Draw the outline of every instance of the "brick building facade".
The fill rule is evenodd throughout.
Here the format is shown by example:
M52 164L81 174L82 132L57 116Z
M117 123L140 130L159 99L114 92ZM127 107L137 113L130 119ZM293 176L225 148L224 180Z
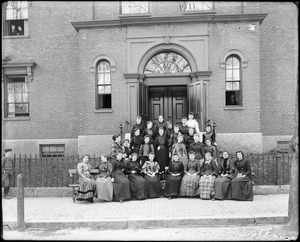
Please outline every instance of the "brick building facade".
M206 6L196 2L145 2L141 5L128 5L124 2L33 2L19 6L20 11L27 12L23 17L11 17L7 12L11 11L7 4L2 5L3 20L2 37L2 147L13 147L15 153L36 154L62 152L66 155L108 153L112 142L111 136L119 131L119 126L123 123L125 133L139 113L146 120L157 120L158 113L176 123L190 111L194 111L202 132L207 119L211 119L217 123L217 142L221 150L235 151L239 149L254 153L268 152L277 147L277 141L288 141L293 134L295 91L298 63L298 31L297 27L298 7L291 2L206 2ZM171 62L163 62L176 68L171 70L164 66L160 71L146 70L160 67L154 62L149 66L152 58L160 59L161 55L169 54ZM13 36L10 32L13 23L23 24L24 34ZM237 105L228 105L227 94L236 94ZM101 69L100 63L108 63L110 69ZM181 60L187 63L183 70L179 64ZM98 78L109 78L100 82Z

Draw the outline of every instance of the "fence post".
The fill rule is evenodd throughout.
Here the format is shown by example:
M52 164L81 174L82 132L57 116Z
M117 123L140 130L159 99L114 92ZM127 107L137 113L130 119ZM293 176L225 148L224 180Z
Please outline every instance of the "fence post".
M24 214L24 193L23 178L22 174L19 174L17 177L17 223L18 231L24 231L25 227Z
M282 166L280 158L281 158L281 155L277 155L279 154L275 155L276 161L276 185L283 185L283 182L281 174Z

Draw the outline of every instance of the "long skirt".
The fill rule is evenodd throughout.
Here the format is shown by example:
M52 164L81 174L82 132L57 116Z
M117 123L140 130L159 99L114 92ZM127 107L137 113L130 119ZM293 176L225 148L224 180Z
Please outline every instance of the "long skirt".
M165 167L169 165L169 152L167 148L163 147L161 147L160 150L155 149L156 153L156 160L158 163L160 167L160 172L163 171L165 171Z
M180 196L187 196L191 197L196 196L197 189L199 185L199 181L200 177L199 175L193 176L185 174L182 179L180 187Z
M228 194L229 188L232 178L227 176L225 177L217 177L215 181L215 193L214 198L218 199L223 200L228 198Z
M125 200L129 200L130 198L130 187L128 178L127 178L123 172L118 172L114 174L116 175L115 176L113 184L113 199L114 201Z
M180 186L182 178L182 176L176 176L168 175L166 180L165 181L165 185L164 196L169 197L178 197L180 192Z
M77 199L79 201L86 201L93 200L94 194L96 190L96 182L94 178L87 178L88 181L83 180L80 176L79 181L79 187Z
M148 198L147 197L147 191L145 179L140 175L136 174L129 174L128 178L130 182L130 188L131 198L137 199L139 200Z
M245 176L246 177L233 178L231 182L230 188L228 194L228 199L234 199L244 201L253 201L253 188L251 179L249 177Z
M205 176L207 177L201 176L200 180L199 181L199 185L198 192L200 196L201 199L211 199L214 189L214 183L216 179L216 177L214 176Z
M111 177L102 178L98 177L96 181L96 197L103 200L108 201L112 201L113 197L113 184L111 180Z
M156 198L161 196L162 190L161 184L159 180L159 178L156 174L154 177L151 177L147 175L146 174L144 178L146 182L147 192L147 197L150 198Z

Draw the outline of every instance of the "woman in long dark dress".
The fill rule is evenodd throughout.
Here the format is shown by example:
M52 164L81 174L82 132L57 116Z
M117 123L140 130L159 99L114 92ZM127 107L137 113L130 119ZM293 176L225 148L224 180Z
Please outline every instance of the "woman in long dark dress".
M180 161L184 163L185 162L188 160L187 152L185 147L185 143L184 145L183 142L184 136L180 134L179 133L177 143L175 143L172 147L172 155L174 155L174 153L177 153L179 156Z
M139 158L142 166L143 166L144 162L149 159L148 157L150 152L153 152L154 154L154 148L153 144L150 144L150 137L149 135L145 135L144 139L144 143L140 146L139 154Z
M91 166L89 162L89 156L84 154L82 162L78 163L77 168L78 173L79 177L79 186L78 195L76 200L81 201L86 201L92 203L93 203L93 198L95 193L96 187L96 182L92 175L90 174L91 168Z
M163 127L160 127L159 130L159 135L160 136L156 137L154 145L155 150L156 160L158 163L160 167L160 173L164 173L165 171L165 167L168 166L169 166L169 157L168 142L167 138L164 133L165 132Z
M146 183L144 178L142 177L141 172L141 166L138 160L137 161L138 156L137 153L132 153L131 157L132 155L131 161L127 162L126 167L124 172L128 175L128 178L130 182L130 188L131 198L139 200L146 199L147 197Z
M114 201L118 201L122 203L125 200L129 200L130 198L130 187L128 178L125 176L124 172L123 172L126 166L125 160L124 160L122 152L118 152L116 159L113 159L112 162L113 171L112 176L114 178L113 187L113 199Z
M101 199L107 201L112 201L113 197L113 190L112 165L111 163L107 161L107 156L102 154L100 164L96 167L94 168L99 169L99 174L96 180L96 195L98 199Z
M229 190L228 199L233 199L245 201L253 201L253 186L251 178L251 168L249 160L245 160L244 153L241 151L237 151L236 154L236 158L237 158L234 163L235 170L235 174L234 177L231 182Z
M155 130L153 126L153 122L151 121L147 121L147 124L145 130L144 128L144 133L145 135L149 135L150 139L149 143L152 144L154 144L154 139L155 141L156 134Z
M170 199L173 197L179 197L181 183L184 170L184 168L183 163L179 161L179 157L178 154L174 154L173 157L172 161L170 163L168 170L168 174L166 179L165 184L164 196L169 198Z
M195 158L196 160L200 160L204 158L204 146L200 140L200 135L197 133L196 132L193 136L194 140L194 142L190 144L189 151L194 151L195 153Z
M119 134L115 134L114 136L113 134L112 140L113 138L114 142L111 146L111 153L110 157L111 159L115 159L118 153L118 152L122 152L123 154L123 150L121 142L121 135Z
M215 181L215 193L214 198L216 199L223 200L228 198L228 195L229 187L234 175L234 167L233 160L229 157L229 153L227 151L223 151L222 157L219 162L218 173L219 174Z
M130 146L129 139L124 139L122 143L122 149L124 153L124 157L126 154L126 158L132 159L131 158L131 151L132 153Z
M209 138L205 138L204 153L209 152L211 153L213 158L217 160L217 164L218 162L218 158L219 158L217 147L214 145L212 145L212 140Z
M184 167L184 175L181 182L180 189L180 196L187 197L193 197L197 195L197 190L199 185L200 173L200 161L195 159L195 154L194 150L189 152L189 157L188 161L183 163Z
M138 155L141 146L143 142L143 138L140 134L140 129L136 128L135 130L134 128L134 136L131 137L131 139L130 144L132 154L133 153L137 153Z
M212 156L210 152L206 152L205 154L205 158L201 166L201 171L200 175L199 186L197 194L199 194L200 198L203 199L212 199L214 195L214 183L216 178L218 174L218 169L216 161Z
M161 183L160 183L158 174L159 172L159 165L158 163L154 161L154 154L155 153L151 152L149 154L149 159L146 161L145 162L142 168L142 172L145 174L144 178L146 182L147 190L147 197L150 198L157 198L161 196L162 190Z

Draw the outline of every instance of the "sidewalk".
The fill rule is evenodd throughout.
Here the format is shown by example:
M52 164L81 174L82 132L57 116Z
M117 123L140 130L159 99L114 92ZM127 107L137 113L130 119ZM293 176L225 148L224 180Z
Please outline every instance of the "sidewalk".
M123 203L113 202L103 202L96 199L94 204L82 202L73 203L72 198L68 197L25 197L25 224L26 228L47 228L56 229L82 227L87 227L93 229L133 229L156 228L211 226L237 226L259 224L283 224L287 221L288 211L288 194L275 194L271 195L254 195L254 201L239 201L227 200L221 201L203 200L195 198L181 198L169 200L166 198L159 198L140 201L128 201ZM3 225L9 225L11 229L16 229L17 223L17 197L9 200L2 199L3 219Z

